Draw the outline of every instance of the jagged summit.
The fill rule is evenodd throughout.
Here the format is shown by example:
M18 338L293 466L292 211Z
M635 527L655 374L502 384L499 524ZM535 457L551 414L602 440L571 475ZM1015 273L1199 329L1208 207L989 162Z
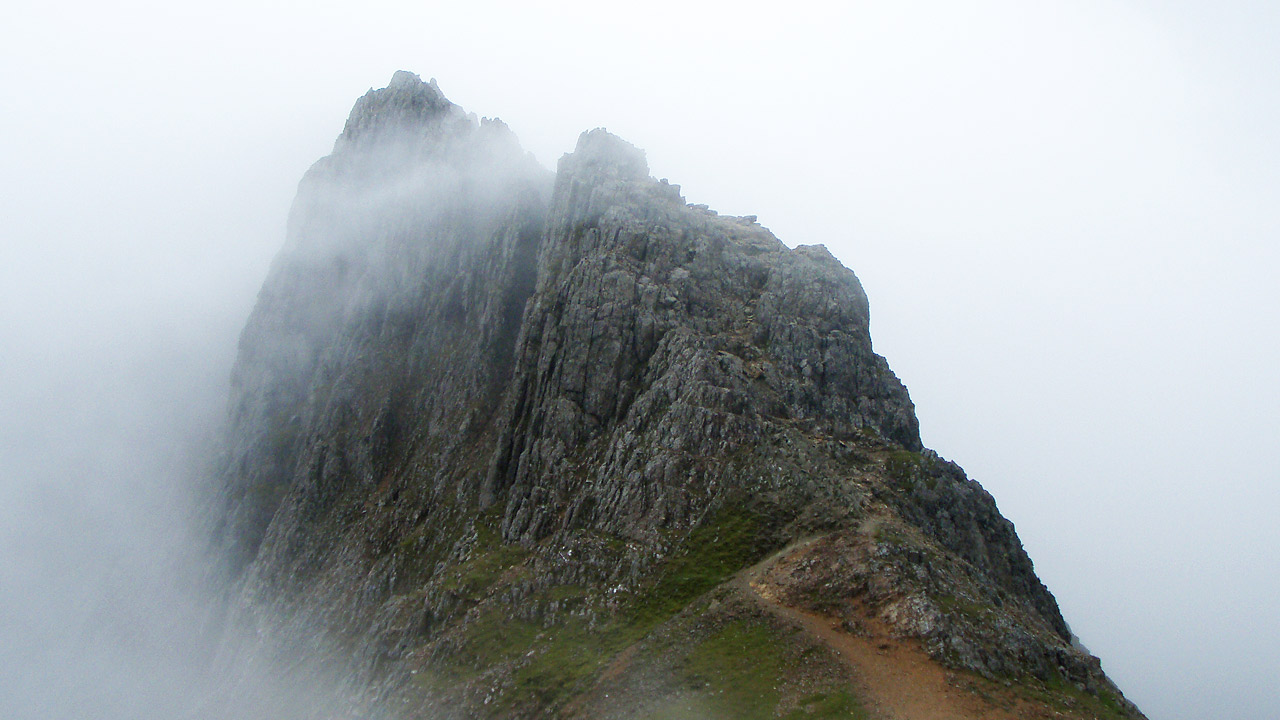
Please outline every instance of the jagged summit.
M644 151L602 128L597 128L580 134L574 152L564 155L559 166L561 172L575 175L604 172L627 180L640 180L648 178L649 171Z
M372 133L387 132L425 132L447 122L463 122L468 115L459 107L448 100L440 90L434 78L424 83L417 74L401 70L396 72L387 87L380 89L371 89L357 101L338 140L338 145L357 143Z
M409 71L401 70L397 70L393 75L386 89L407 88L417 90L419 86L424 84L418 74ZM439 93L438 85L435 78L432 78L425 84Z
M366 699L399 718L855 717L864 706L877 718L918 717L913 702L929 697L936 717L1139 717L1087 653L1075 647L1055 602L990 496L956 466L924 448L909 393L870 344L868 299L856 276L820 246L789 248L759 224L685 203L676 186L649 177L644 152L600 128L583 134L554 177L528 159L504 124L477 121L413 74L397 73L389 86L361 97L334 152L308 171L291 214L288 243L276 261L242 337L235 373L215 536L227 566L232 617L284 649L326 652L350 670L353 706ZM905 696L886 680L907 670L922 672Z

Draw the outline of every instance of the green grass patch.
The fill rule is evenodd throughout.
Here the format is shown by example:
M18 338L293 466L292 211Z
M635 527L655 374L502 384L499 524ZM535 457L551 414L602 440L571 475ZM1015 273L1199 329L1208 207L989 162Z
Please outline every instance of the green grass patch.
M898 526L878 520L871 533L871 537L876 543L896 547L908 547L914 544L910 540L906 533Z
M611 617L589 629L583 619L572 617L561 625L543 631L539 637L529 638L517 634L506 639L509 648L502 657L513 657L533 651L531 658L515 672L515 688L500 701L500 707L523 706L532 700L540 708L555 708L584 688L612 659L684 609L690 603L769 551L760 517L748 510L735 507L722 509L711 520L693 531L656 571L657 579ZM562 586L542 592L535 602L589 600L589 592L574 586ZM499 638L501 618L492 617L493 629L469 631L480 645L479 654L493 656L491 642Z
M771 548L763 533L761 518L745 508L724 508L711 521L694 530L662 566L658 580L635 604L632 612L638 623L654 625L676 614L695 598L723 582L736 572L762 557Z
M828 693L816 693L801 700L798 707L785 715L783 720L835 720L839 719L866 720L869 716L855 696L847 691L840 690Z
M787 673L779 640L767 625L740 621L728 625L699 645L690 655L684 669L692 687L704 687L708 704L719 716L746 720L774 718L776 708L782 697L778 687Z
M497 513L490 510L482 514L475 522L476 539L467 558L456 571L443 582L443 587L467 598L478 599L508 570L524 561L530 552L519 545L504 542L498 529Z
M492 607L483 610L478 616L471 620L466 632L466 642L459 653L452 658L456 670L482 671L495 665L515 659L527 651L536 641L541 628L538 624L512 618L500 608ZM474 673L466 672L462 675L469 675Z
M399 568L397 575L397 592L418 588L425 581L429 579L439 563L445 559L465 532L465 522L455 514L446 510L433 513L429 520L400 538L393 549Z
M911 479L924 462L923 456L918 453L903 449L891 451L885 461L886 471L892 479L901 483Z
M1055 672L1047 681L1038 681L1033 678L1018 682L1014 685L1021 694L1072 714L1083 714L1103 720L1125 720L1130 717L1122 707L1117 696L1105 688L1095 695L1080 689Z
M803 654L796 656L786 639L767 622L739 620L725 626L697 645L678 667L683 682L692 693L663 704L644 716L649 720L674 720L678 718L697 718L701 720L794 720L864 720L867 716L857 699L849 692L833 688L807 695L792 703L784 703L788 681L805 661ZM779 708L788 704L792 709L784 715Z
M545 596L548 600L557 601L563 601L580 599L588 596L589 592L586 588L576 585L563 585L553 587L545 592Z
M957 597L950 594L940 594L932 598L943 612L954 615L958 614L979 621L993 609L985 603L976 602Z
M595 676L608 660L627 645L625 635L617 632L594 633L588 630L583 622L575 618L561 626L549 631L539 653L528 663L515 673L516 691L508 694L506 700L532 700L541 707L557 706L584 685L584 681Z

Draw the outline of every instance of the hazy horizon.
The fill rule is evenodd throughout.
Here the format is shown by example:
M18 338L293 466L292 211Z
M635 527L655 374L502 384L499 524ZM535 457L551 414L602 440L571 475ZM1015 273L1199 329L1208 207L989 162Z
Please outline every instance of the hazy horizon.
M926 445L961 465L996 497L1073 628L1129 697L1153 719L1261 717L1277 704L1277 617L1278 407L1280 171L1280 7L1243 0L1204 8L1186 2L909 4L851 7L663 4L616 16L583 2L550 9L498 4L450 9L378 3L365 9L231 4L181 7L138 2L53 8L23 3L0 34L5 265L0 266L0 393L1 607L0 640L40 641L16 626L32 617L51 623L85 614L80 579L105 575L98 562L138 562L166 532L164 488L187 445L210 434L219 417L237 337L283 235L289 204L306 167L329 152L355 99L402 68L438 80L444 95L474 114L501 117L548 169L583 131L602 125L647 152L652 173L681 185L687 199L729 214L753 214L788 245L823 243L859 276L870 296L874 345L912 392ZM0 700L12 713L39 695ZM0 687L19 687L12 664Z

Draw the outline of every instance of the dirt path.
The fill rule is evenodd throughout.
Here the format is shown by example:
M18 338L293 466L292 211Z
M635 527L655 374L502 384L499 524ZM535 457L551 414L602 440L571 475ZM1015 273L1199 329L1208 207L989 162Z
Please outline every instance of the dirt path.
M849 667L860 696L873 717L883 720L1019 720L1053 716L1024 706L1007 710L994 706L961 685L955 676L929 658L916 641L892 638L874 618L864 618L867 636L856 636L840 629L833 619L793 608L782 603L764 578L775 566L789 564L802 556L818 537L798 541L740 573L734 582L738 589L776 617L802 628L822 644L834 649Z

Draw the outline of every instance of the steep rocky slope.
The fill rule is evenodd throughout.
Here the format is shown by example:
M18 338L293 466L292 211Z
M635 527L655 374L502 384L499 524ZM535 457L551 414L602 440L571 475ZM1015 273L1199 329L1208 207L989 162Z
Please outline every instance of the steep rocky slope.
M819 245L789 249L757 223L686 203L676 186L650 178L643 152L600 129L585 133L552 177L528 157L502 123L469 116L411 73L397 73L388 87L361 97L333 151L305 176L290 218L289 235L241 339L214 536L225 567L230 622L251 627L277 652L324 654L350 677L351 714L375 710L389 717L1053 717L1140 717L1071 634L994 500L957 467L923 448L908 392L871 347L867 298L856 277Z

